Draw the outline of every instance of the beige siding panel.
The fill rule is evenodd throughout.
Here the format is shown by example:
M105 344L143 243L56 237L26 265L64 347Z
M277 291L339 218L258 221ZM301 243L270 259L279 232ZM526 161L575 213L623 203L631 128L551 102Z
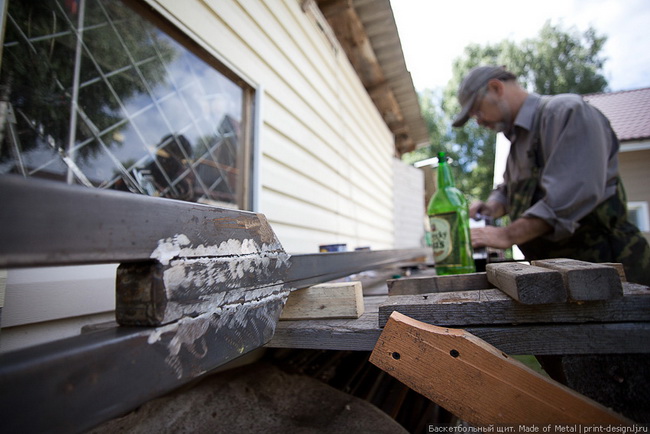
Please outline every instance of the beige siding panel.
M265 214L269 221L279 221L291 225L306 228L311 228L320 232L325 232L333 234L342 233L351 233L352 226L348 219L333 212L329 209L314 206L312 203L307 203L275 191L265 188L262 197L262 202L271 203L275 206L267 206L274 211ZM280 242L285 241L280 238Z
M394 172L395 180L394 185L395 231L395 248L411 248L424 246L425 225L424 224L426 213L425 209L424 172L399 160L394 159Z
M267 3L255 1L239 1L240 5L266 34L272 44L276 46L277 54L283 58L300 75L305 82L309 83L322 99L329 105L330 109L335 110L338 105L338 101L334 92L337 87L336 81L332 74L334 67L327 59L331 58L331 50L318 53L314 52L315 46L307 41L307 35L304 30L290 13L285 2L273 2L273 7L269 7ZM318 61L314 61L315 53Z
M2 328L65 318L113 311L115 307L115 284L116 264L102 265L8 269L6 292L5 308L2 313Z
M626 191L628 201L644 201L650 203L650 188L648 188L650 181L650 150L644 150L640 151L634 151L619 153L619 169Z
M115 316L114 312L106 312L80 316L68 317L61 319L24 325L16 327L3 328L1 332L0 349L0 353L5 353L49 342L56 340L79 335L82 331L83 327L110 322L115 320Z
M260 174L261 189L260 210L276 225L281 227L287 238L279 237L288 251L316 251L319 238L325 243L344 237L349 243L390 247L393 242L393 215L392 174L393 138L341 49L332 46L309 16L303 13L298 0L275 1L271 4L257 1L201 1L149 0L150 4L162 6L168 15L190 30L196 38L254 84L264 88L260 144L262 155ZM313 231L315 237L306 237L305 232Z
M338 76L339 90L335 87L331 89L341 98L340 107L336 111L344 110L343 119L349 119L352 124L357 126L352 132L361 129L365 135L371 135L373 143L385 143L387 147L383 149L389 154L393 153L389 130L380 118L376 116L375 111L366 109L373 104L351 66L347 62L331 63L333 58L331 48L324 52L319 50L319 58L322 62L318 69L331 68L327 73L331 76ZM299 8L289 8L293 13L297 13L296 22L301 25L305 35L309 35L309 31L304 31L306 25L313 33L314 24L308 21ZM311 38L296 38L296 43L304 45ZM314 46L312 42L302 50L304 52L312 52ZM358 142L359 138L351 138L352 143ZM376 135L380 132L384 134L383 139ZM388 164L388 160L384 158L382 164ZM274 7L273 11L285 9ZM371 149L376 153L376 146ZM360 156L369 155L363 152ZM288 4L294 2L292 0L288 0Z
M266 181L265 187L292 197L304 202L312 203L320 207L328 209L335 209L338 202L344 197L325 183L320 180L308 177L290 167L287 167L283 162L267 158L264 165L261 169L262 175Z
M379 174L360 161L355 160L350 161L343 156L333 153L305 130L301 130L300 125L291 115L279 109L269 110L268 119L273 125L280 124L282 129L292 136L291 138L283 136L275 127L266 131L265 140L264 155L279 161L308 177L319 180L345 195L348 190L355 188L360 190L372 200L371 207L380 206L386 208L384 212L378 210L379 215L392 215L391 204L391 186L384 180L386 173ZM311 143L311 146L304 147L302 143ZM267 179L263 173L262 178L266 185ZM323 159L325 154L329 154L329 158ZM291 184L286 187L291 188Z
M299 201L331 211L336 210L337 214L352 221L359 219L361 215L364 223L373 224L379 229L393 216L389 213L385 213L385 208L376 207L374 200L358 190L349 192L352 196L346 196L316 179L306 177L292 169L285 166L283 162L267 159L262 171L266 179L265 188ZM306 220L302 225L308 226L310 221ZM377 224L377 219L381 219L382 224ZM384 211L384 215L377 214Z
M353 219L344 215L335 213L328 209L316 207L313 203L308 203L272 190L264 190L263 201L274 202L274 212L266 215L275 231L274 222L280 222L287 225L303 228L311 228L317 232L327 233L331 235L338 235L366 244L370 241L380 243L387 236L386 232L392 231L392 225L376 226L372 224L374 216L370 211L357 210ZM278 234L283 245L285 240Z
M322 233L316 232L311 229L307 229L288 225L278 222L270 221L277 236L282 238L283 246L286 239L287 245L296 246L290 251L284 248L292 254L317 253L319 245L334 244L347 244L347 251L351 251L358 247L364 247L370 245L363 245L351 237L326 233Z
M327 232L355 238L365 228L371 229L373 233L380 233L385 234L393 230L393 223L385 218L377 217L376 213L370 208L359 206L357 201L346 200L339 196L336 197L338 204L327 204L318 200L319 198L313 195L305 200L300 197L288 195L281 191L274 190L266 186L262 198L263 204L269 211L264 214L269 220L283 222L295 226L313 229L320 232ZM382 241L375 235L362 237L369 237L376 241ZM313 193L309 186L305 186L307 194Z

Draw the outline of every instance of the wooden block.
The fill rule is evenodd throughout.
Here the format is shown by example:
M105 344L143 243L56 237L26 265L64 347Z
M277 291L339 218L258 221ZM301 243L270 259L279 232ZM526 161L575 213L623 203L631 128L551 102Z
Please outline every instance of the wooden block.
M458 275L453 275L405 278L396 279L387 281L389 295L405 295L431 293L463 291L470 290L489 289L494 287L488 280L485 272Z
M556 382L537 373L485 342L464 330L443 328L419 322L397 312L393 312L370 357L371 362L417 392L425 396L473 426L485 426L497 424L580 424L617 426L632 425L631 421L599 404Z
M604 265L614 267L617 271L621 282L627 282L625 271L624 267L622 263L600 263L600 265Z
M496 289L388 297L386 302L379 306L378 326L383 327L393 311L398 311L417 320L441 326L458 326L502 324L551 323L616 322L650 321L650 289L646 286L629 283L624 283L625 297L607 300L577 303L552 303L540 305L528 305L517 302L500 290Z
M570 259L559 258L557 259L552 259L532 261L533 265L559 271L562 275L570 299L575 301L606 300L623 296L621 280L615 268L608 266Z
M325 283L294 291L289 296L280 318L282 320L312 319L323 318L358 318L364 313L364 305L361 281L348 282Z
M499 289L521 303L528 304L540 304L564 302L567 300L567 292L564 286L562 277L560 272L525 264L515 263L502 263L498 264L487 264L486 268L487 280Z

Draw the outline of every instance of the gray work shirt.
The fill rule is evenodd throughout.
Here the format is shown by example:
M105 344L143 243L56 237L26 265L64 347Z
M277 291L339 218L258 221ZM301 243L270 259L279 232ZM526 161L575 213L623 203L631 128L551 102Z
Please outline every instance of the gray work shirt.
M513 127L506 136L512 143L507 161L503 184L499 185L489 198L504 204L507 211L507 186L509 182L521 180L531 176L531 155L533 147L533 123L542 98L549 98L540 119L540 132L542 157L540 185L545 195L524 212L523 216L536 217L547 221L555 230L545 237L551 240L560 240L569 236L579 227L578 221L591 212L597 205L616 193L616 179L618 175L618 155L619 143L606 117L577 94L563 94L550 97L530 93L518 113Z

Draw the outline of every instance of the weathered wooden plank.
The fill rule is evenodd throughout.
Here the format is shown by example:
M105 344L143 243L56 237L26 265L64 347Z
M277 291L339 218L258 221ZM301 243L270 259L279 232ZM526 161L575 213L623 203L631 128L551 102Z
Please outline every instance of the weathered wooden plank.
M608 266L570 259L558 258L535 261L531 261L533 265L559 271L561 274L570 299L578 301L599 300L605 300L622 296L623 292L620 278L615 268Z
M364 306L362 285L360 281L352 282L339 282L316 285L292 292L289 296L280 317L281 320L289 320L335 318L358 318L364 313Z
M525 264L513 263L502 263L500 264L487 264L486 268L487 278L489 282L514 299L525 304L540 304L564 302L567 300L567 292L564 286L560 272Z
M621 281L622 282L627 282L626 274L625 271L624 267L622 263L598 263L601 265L614 267L617 271L618 274Z
M386 300L386 295L364 297L365 312L357 319L342 319L283 321L278 322L274 336L266 347L285 348L327 349L338 350L371 351L382 331L378 326L378 306Z
M512 354L558 355L571 354L627 354L650 353L650 322L627 322L625 323L582 323L578 324L538 325L533 324L490 326L466 327L464 329L503 351Z
M513 354L533 354L546 355L569 354L605 354L612 353L625 354L646 353L650 352L650 323L636 322L627 323L541 324L474 326L464 327L467 331L479 337L503 351ZM277 348L295 348L335 350L372 351L382 331L378 324L378 307L386 301L387 296L365 296L365 312L359 319L344 319L280 321L273 337L266 346Z
M387 280L389 295L404 295L421 294L439 292L452 292L495 288L488 280L485 272L458 275L414 277Z
M370 358L371 362L417 392L422 394L472 425L481 426L496 424L604 424L611 426L627 426L633 423L620 415L564 386L533 371L480 339L465 331L438 327L421 323L395 311L391 316Z
M646 286L624 283L625 296L617 299L574 303L555 303L540 305L524 305L514 300L497 289L391 297L379 308L379 324L382 328L393 311L398 311L417 320L441 326L459 326L499 324L556 323L607 322L650 321L650 289Z

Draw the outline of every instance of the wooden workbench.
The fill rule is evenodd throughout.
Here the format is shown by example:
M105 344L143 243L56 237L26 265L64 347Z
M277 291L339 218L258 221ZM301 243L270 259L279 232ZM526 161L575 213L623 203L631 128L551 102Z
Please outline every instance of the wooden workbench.
M582 317L581 322L570 322L566 320L567 310L557 317L561 323L551 323L552 306L539 308L550 322L519 324L506 323L483 325L465 325L460 321L453 325L453 318L448 317L439 325L462 328L481 338L508 354L526 354L549 355L555 354L650 353L650 310L646 310L646 319L641 321L639 315L627 315L624 309L633 305L625 300L615 302L616 309L610 318L602 322L591 322L589 314ZM420 314L420 320L435 323L422 318L438 297L448 312L459 314L462 310L470 310L479 316L481 301L472 304L460 298L461 293L439 293L431 296L406 296L368 295L364 296L365 312L359 319L332 319L280 321L272 339L266 347L372 351L381 333L379 308L386 312L386 307L392 305L394 309L408 315ZM507 320L517 320L517 315L508 318L508 300L491 290L487 290L483 295L498 299L501 318ZM594 311L589 303L573 306L574 310L583 307L585 312ZM522 315L532 315L535 308L523 307ZM430 305L416 304L416 297ZM650 301L650 289L643 299Z

